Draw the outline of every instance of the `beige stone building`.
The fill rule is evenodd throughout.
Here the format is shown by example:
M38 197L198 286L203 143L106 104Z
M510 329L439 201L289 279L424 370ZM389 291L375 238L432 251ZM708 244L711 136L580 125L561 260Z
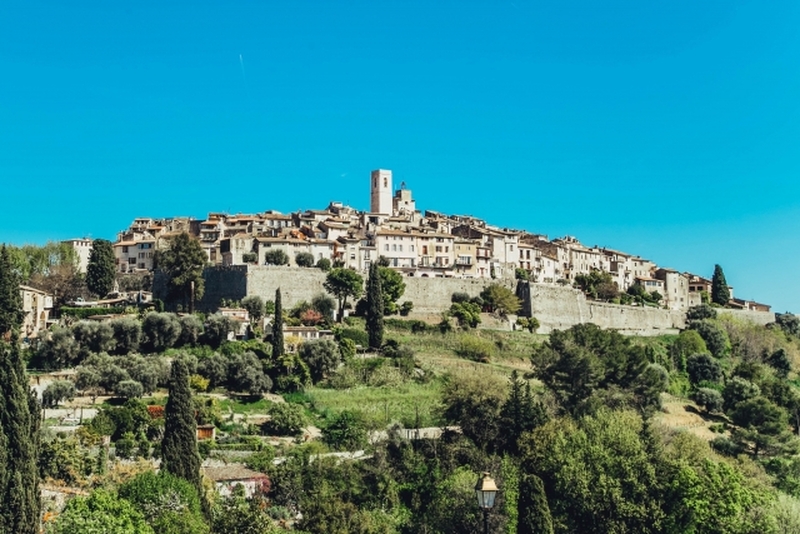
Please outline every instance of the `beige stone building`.
M689 277L673 269L661 268L655 271L654 277L664 282L664 299L663 303L666 308L674 310L680 310L688 308L689 304Z
M92 239L86 238L78 238L62 241L62 243L69 245L74 251L78 260L77 268L80 273L85 274L87 270L93 242Z
M21 285L20 290L22 301L24 315L21 333L22 338L34 338L38 336L40 332L46 329L49 318L49 314L53 307L53 297L45 292L29 286Z

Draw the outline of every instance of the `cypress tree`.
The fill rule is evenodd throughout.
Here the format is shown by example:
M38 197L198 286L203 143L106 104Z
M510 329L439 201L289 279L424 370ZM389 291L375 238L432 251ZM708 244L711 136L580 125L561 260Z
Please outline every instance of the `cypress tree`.
M369 276L367 284L366 305L366 324L370 348L375 350L380 349L383 343L384 327L384 304L379 267L378 263L373 263L370 267Z
M86 277L87 288L94 294L100 297L107 295L113 288L115 276L115 259L113 249L111 242L103 239L97 239L93 241L88 263Z
M282 300L280 288L276 289L275 302L275 316L272 328L272 355L273 359L283 356L284 352L283 320L282 309Z
M542 480L538 476L531 474L525 474L521 477L517 505L518 517L517 534L554 534L553 523Z
M4 245L0 250L0 339L11 340L14 332L18 330L22 323L24 316L22 298L19 286L19 277L13 264L8 250Z
M39 532L41 507L38 472L40 408L36 395L30 390L18 342L19 329L23 318L19 281L11 263L8 252L4 246L0 251L0 338L7 341L0 341L0 534L34 534Z
M716 263L712 280L712 289L711 298L712 302L726 307L730 299L730 291L728 286L722 269L720 265Z
M184 479L196 486L202 495L200 477L200 458L197 447L195 411L189 384L189 374L187 364L182 360L176 359L172 364L169 388L169 396L165 409L165 426L161 449L162 455L162 468L174 475Z

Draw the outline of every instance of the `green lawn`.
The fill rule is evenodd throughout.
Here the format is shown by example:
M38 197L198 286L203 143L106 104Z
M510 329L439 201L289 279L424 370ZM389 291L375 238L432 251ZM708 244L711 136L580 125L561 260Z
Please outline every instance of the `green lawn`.
M342 390L327 389L311 387L306 390L306 394L316 412L322 413L349 410L361 413L367 420L370 428L381 428L392 422L399 422L407 427L414 427L418 413L420 426L436 426L441 424L440 384L437 380L425 384L409 383L390 388L384 387L359 387Z

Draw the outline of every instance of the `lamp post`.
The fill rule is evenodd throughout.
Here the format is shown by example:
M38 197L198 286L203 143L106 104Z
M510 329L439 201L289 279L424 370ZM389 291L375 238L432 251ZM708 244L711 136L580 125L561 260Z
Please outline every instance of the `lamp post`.
M498 489L494 480L488 472L483 472L482 476L480 476L475 487L476 494L479 506L483 512L484 534L488 534L488 516L489 512L494 505L495 499Z

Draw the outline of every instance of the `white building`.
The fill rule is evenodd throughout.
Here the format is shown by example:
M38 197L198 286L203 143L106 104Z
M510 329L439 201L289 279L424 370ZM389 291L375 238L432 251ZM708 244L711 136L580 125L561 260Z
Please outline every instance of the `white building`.
M392 215L393 204L392 193L392 172L389 170L378 169L371 172L371 194L370 211L373 213L388 215Z

